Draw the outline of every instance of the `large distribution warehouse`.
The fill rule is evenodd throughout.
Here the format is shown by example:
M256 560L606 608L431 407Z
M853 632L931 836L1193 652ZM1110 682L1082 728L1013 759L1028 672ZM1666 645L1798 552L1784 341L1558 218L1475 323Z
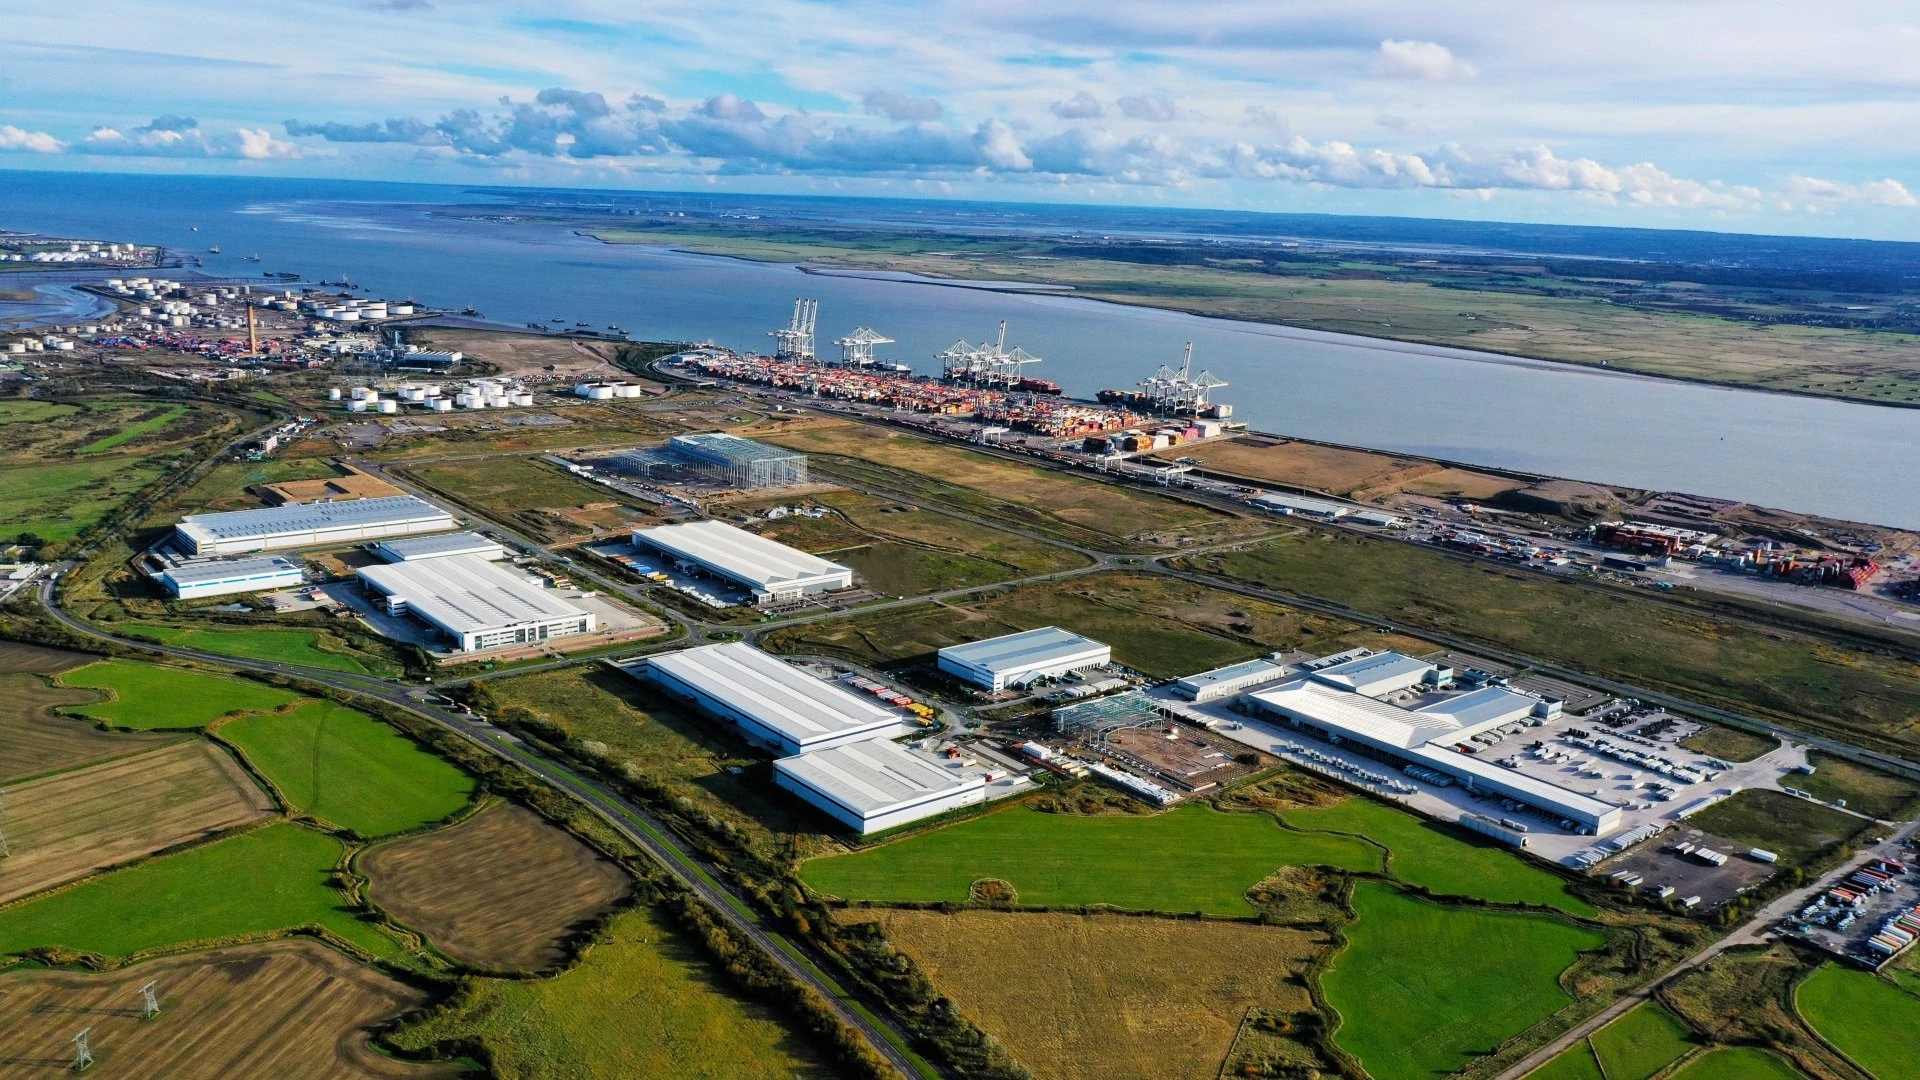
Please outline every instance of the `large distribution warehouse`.
M641 672L664 688L735 724L749 740L785 755L808 753L870 738L898 736L914 729L904 715L873 700L812 676L782 660L744 643L735 642L690 648L646 659Z
M957 762L945 762L880 737L780 759L774 763L776 782L863 835L890 828L960 807L987 801L989 773Z
M700 521L638 530L631 535L635 546L657 550L685 565L696 566L713 575L734 582L753 593L756 604L795 600L806 595L852 587L853 570L718 521Z
M507 554L503 546L477 533L465 532L399 538L381 542L375 546L374 553L388 562L401 562L464 555L474 555L493 560L505 558Z
M335 502L299 504L219 513L187 515L173 528L177 545L194 556L223 555L344 543L453 529L455 522L449 513L416 497L406 495Z
M938 669L974 685L996 692L1046 677L1055 677L1075 671L1111 663L1111 647L1056 627L1045 627L940 649L938 653Z
M576 607L517 572L479 555L468 554L363 567L357 573L364 586L385 598L389 615L410 614L443 632L463 652L544 641L593 631L597 624L595 615Z
M1620 826L1621 812L1617 806L1492 763L1458 749L1476 734L1532 717L1550 716L1557 703L1501 687L1489 687L1410 708L1375 699L1370 693L1389 693L1437 680L1441 667L1389 652L1311 672L1271 688L1252 691L1242 699L1251 714L1274 718L1402 764L1422 767L1447 775L1474 791L1500 795L1573 823L1583 831L1603 836Z
M158 574L158 581L176 598L187 599L296 587L303 583L304 573L300 564L284 557L264 557L191 561L169 567Z

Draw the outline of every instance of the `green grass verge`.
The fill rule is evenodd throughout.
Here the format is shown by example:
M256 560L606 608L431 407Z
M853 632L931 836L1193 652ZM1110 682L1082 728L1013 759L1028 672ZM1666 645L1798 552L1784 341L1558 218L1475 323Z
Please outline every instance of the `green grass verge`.
M91 460L38 464L26 467L0 468L0 523L0 538L9 541L22 534L31 534L50 544L65 541L92 527L124 500L160 476L161 469L142 460L123 457L106 457Z
M899 901L964 901L974 880L993 877L1012 883L1022 904L1037 906L1111 905L1127 909L1248 916L1255 912L1243 893L1283 865L1323 865L1377 872L1381 859L1376 849L1353 838L1286 831L1266 815L1224 813L1193 804L1153 816L1085 816L1043 813L1018 806L859 852L814 860L803 865L800 878L817 891L850 900Z
M1466 838L1404 812L1368 799L1355 797L1330 807L1282 812L1283 821L1299 829L1355 834L1367 837L1391 850L1388 871L1396 878L1439 895L1467 896L1500 903L1525 903L1553 907L1584 918L1596 915L1596 910L1567 891L1566 883L1554 874L1530 864L1503 847Z
M277 824L99 877L44 898L0 910L0 956L50 946L114 957L193 942L318 925L379 956L399 951L397 943L341 906L344 898L326 882L342 854L342 844L331 836L286 824Z
M1591 1045L1609 1080L1645 1080L1684 1055L1695 1043L1690 1030L1684 1022L1656 1003L1648 1002L1637 1006L1593 1035Z
M1812 774L1792 777L1790 784L1826 801L1845 800L1848 808L1885 820L1904 821L1912 818L1920 808L1920 783L1865 767L1820 751L1811 751L1807 757L1816 770Z
M1824 1037L1880 1080L1908 1080L1920 1075L1920 997L1877 977L1830 962L1810 976L1797 988L1795 1003L1802 1016Z
M184 405L176 405L148 418L130 424L113 434L82 447L78 453L91 455L101 453L159 430L186 415L188 408Z
M1608 590L1478 562L1399 542L1309 530L1242 550L1192 558L1193 566L1290 593L1328 599L1362 612L1487 642L1559 664L1837 735L1856 744L1908 752L1920 745L1911 717L1920 712L1920 671L1898 658L1854 651L1773 629L1737 624L1681 601L1628 598Z
M1805 1080L1799 1070L1779 1055L1755 1047L1735 1047L1717 1049L1696 1058L1674 1073L1669 1080Z
M1554 917L1439 904L1416 899L1380 881L1356 882L1352 903L1358 918L1345 929L1349 943L1321 978L1325 997L1341 1016L1334 1042L1359 1059L1374 1080L1425 1080L1455 1072L1571 1002L1557 979L1583 952L1604 945L1604 935L1574 927Z
M244 711L266 711L295 702L296 696L288 692L226 676L213 675L139 661L110 659L60 674L56 679L61 685L111 691L113 700L67 707L69 713L91 717L115 726L137 729L198 728L223 715Z
M235 745L296 810L369 837L388 835L439 820L463 807L472 796L475 781L452 765L426 751L390 727L358 711L329 702L313 700L287 712L242 717L220 726L219 736Z
M24 422L43 422L59 419L79 412L78 406L35 400L12 399L0 402L0 425Z
M698 1077L707 1080L756 1080L773 1077L826 1080L836 1074L816 1050L782 1024L769 1008L729 994L726 974L682 934L647 910L635 909L615 918L607 939L590 950L578 966L554 978L533 981L481 980L446 1008L397 1031L390 1040L403 1049L421 1050L443 1042L473 1040L486 1048L496 1075L532 1080L568 1080L575 1077Z
M1774 791L1749 788L1696 813L1687 819L1689 825L1750 846L1775 852L1786 863L1805 864L1823 852L1871 827L1871 823L1846 813Z
M357 674L390 676L399 673L398 665L370 657L364 658L320 648L318 631L297 630L208 629L142 625L125 627L130 636L151 638L162 643L221 655L322 668Z
M1524 1080L1609 1080L1601 1071L1592 1050L1586 1041L1582 1040L1527 1076Z

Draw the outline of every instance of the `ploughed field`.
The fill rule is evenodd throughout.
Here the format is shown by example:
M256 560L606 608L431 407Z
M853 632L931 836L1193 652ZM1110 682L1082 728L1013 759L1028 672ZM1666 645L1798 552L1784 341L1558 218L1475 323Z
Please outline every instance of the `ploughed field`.
M0 757L0 784L153 748L179 737L146 733L105 732L83 719L61 715L57 710L92 702L99 696L89 690L51 685L39 674L0 674L0 746L6 749Z
M459 1075L456 1068L404 1063L377 1053L369 1044L369 1027L425 1003L425 995L313 941L290 939L152 961L109 973L32 970L0 975L0 1060L5 1076L26 1078L72 1076L71 1037L82 1027L92 1027L93 1075L163 1077L169 1080L224 1080L241 1077L305 1080L438 1078ZM143 1020L139 987L156 981L161 1014Z
M7 790L5 828L12 855L0 863L0 903L174 846L265 818L276 807L225 751L203 740L190 740L15 786Z
M553 967L566 959L565 938L571 930L600 916L628 895L632 881L622 868L524 808L499 802L458 825L380 845L363 856L358 865L371 881L371 899L398 920L423 933L445 953L469 965L488 970L536 971Z

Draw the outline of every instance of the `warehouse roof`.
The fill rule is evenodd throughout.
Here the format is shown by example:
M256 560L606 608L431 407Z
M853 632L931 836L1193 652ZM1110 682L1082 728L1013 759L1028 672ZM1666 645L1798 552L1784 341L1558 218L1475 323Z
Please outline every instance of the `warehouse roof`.
M1286 668L1263 659L1253 659L1192 675L1179 680L1175 685L1185 690L1197 690L1210 685L1247 678L1271 676L1276 679L1285 673Z
M876 738L778 760L778 767L831 799L869 818L901 804L982 784L982 775L976 771L970 775L957 764L945 765L888 740Z
M666 674L749 717L797 744L860 730L903 724L902 716L866 697L810 675L788 663L740 641L690 648L646 659L647 667Z
M1387 651L1317 670L1311 673L1311 678L1338 687L1349 690L1381 680L1405 676L1431 669L1432 664L1392 651Z
M765 460L784 460L806 457L804 453L763 444L743 437L722 432L713 432L675 436L669 439L669 446L723 457L729 460L742 463Z
M1460 729L1472 728L1485 724L1505 721L1527 715L1540 699L1497 686L1490 686L1423 706L1415 710L1423 714L1449 717Z
M467 633L528 622L579 616L587 613L532 582L525 576L479 556L462 555L416 561L375 565L359 568L358 575L388 595L404 599L408 608L453 633Z
M634 531L634 539L688 560L707 565L764 588L790 581L850 572L848 568L721 522L699 521Z
M1255 699L1295 712L1338 732L1361 736L1395 748L1411 748L1452 734L1459 728L1450 718L1407 710L1348 690L1306 679L1302 679L1253 693Z
M445 511L412 495L395 496L333 502L290 504L277 507L184 516L177 527L198 537L217 541L315 530L395 524L450 517Z
M302 565L284 557L257 557L253 558L198 560L183 562L161 571L164 577L181 586L246 578L275 573L302 572Z
M503 551L502 546L475 532L461 532L396 538L379 542L376 550L391 562L448 555Z
M1090 650L1105 648L1103 644L1063 629L1050 626L940 649L939 656L993 672L1016 670L1043 665L1053 661L1079 655Z

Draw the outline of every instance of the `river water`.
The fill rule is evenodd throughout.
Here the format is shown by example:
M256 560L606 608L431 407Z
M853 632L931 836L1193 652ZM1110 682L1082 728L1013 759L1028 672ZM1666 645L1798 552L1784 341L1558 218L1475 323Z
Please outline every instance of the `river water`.
M880 353L928 372L932 355L962 337L978 342L1008 320L1008 342L1046 359L1031 370L1087 397L1102 386L1130 386L1165 362L1178 366L1184 342L1194 342L1195 362L1231 384L1215 396L1236 405L1236 418L1268 431L1594 481L1693 493L1854 520L1920 528L1920 412L1684 383L1477 353L1111 305L1053 293L1002 293L879 277L807 274L796 267L603 244L557 228L450 220L421 207L487 200L458 188L342 182L0 173L0 228L164 245L203 258L206 272L258 279L262 270L299 272L311 279L350 277L373 294L455 309L471 304L499 322L618 323L638 339L711 339L736 348L764 348L798 296L818 298L821 345L863 324L898 340Z

